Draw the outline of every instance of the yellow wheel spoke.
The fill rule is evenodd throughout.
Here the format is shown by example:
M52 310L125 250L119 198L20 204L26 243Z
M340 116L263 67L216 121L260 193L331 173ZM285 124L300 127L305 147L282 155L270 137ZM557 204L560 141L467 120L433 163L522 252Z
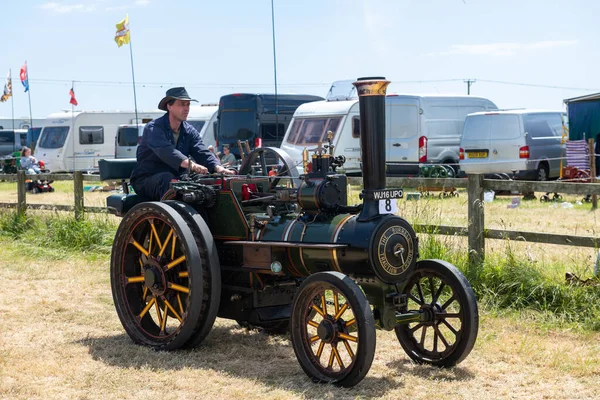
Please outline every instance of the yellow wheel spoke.
M350 320L345 323L346 328L347 327L353 325L356 321L356 319L354 318Z
M188 271L182 271L184 272L179 272L178 275L179 278L185 278L189 277L189 275Z
M171 311L180 322L183 322L182 318L175 310L171 305L167 299L165 299L165 313L166 313L167 306L170 311ZM165 318L166 320L166 317Z
M321 342L318 349L316 355L318 360L319 358L319 361L322 354L324 347L325 344L322 340Z
M159 325L163 326L162 325L162 321L163 321L159 306L158 301L155 301L154 303L155 307L159 322Z
M350 356L353 361L355 357L354 353L347 340L343 340L343 342L347 351Z
M150 222L151 230L152 228L152 232L154 235L156 240L157 246L158 244L159 249L162 248L162 245L160 241L159 236L153 222Z
M323 311L319 308L313 304L311 306L313 310L314 310L319 314L324 317L325 317L325 315Z
M321 297L321 307L325 315L326 313L327 315L327 309L326 302L324 294Z
M149 251L147 250L136 241L132 239L131 244L135 247L147 257L149 255Z
M332 368L335 355L334 356L333 346L332 344L332 350L330 354L328 365L328 368Z
M149 238L148 241L148 253L151 254L152 252L152 246L153 238L153 234L151 233Z
M172 260L174 260L175 256L176 238L175 234L174 236L173 234L172 242L171 259Z
M165 328L167 320L168 315L167 310L167 306L165 302L165 305L164 310L163 317L160 330L161 332L165 333ZM166 298L165 301L166 303Z
M183 312L184 312L182 303L181 298L179 292L177 295L178 304L180 309L181 314L183 314Z
M316 322L312 320L309 320L308 323L308 325L312 326L316 328L318 328L319 324Z
M358 338L354 336L349 335L342 333L338 333L338 337L341 339L348 340L354 342L358 342Z
M155 297L154 299L153 297L150 301L144 308L139 315L139 318L143 318L144 316L149 310L156 301Z
M137 276L135 277L126 277L127 281L126 283L128 284L131 283L137 283L144 282L144 276Z
M337 349L337 346L332 346L332 352L333 352L338 363L342 369L345 368L345 367Z
M348 307L348 303L345 303L341 308L336 314L334 317L335 320L339 319L347 309Z
M184 255L182 255L182 256L172 261L168 264L166 265L166 269L168 270L178 265L186 260L186 256Z
M143 296L143 301L145 301L148 290L148 287L146 286L144 286L143 294L142 298Z
M181 292L185 293L189 293L189 288L179 285L169 282L168 284L168 288Z
M140 267L144 268L143 267L143 262L141 258L139 258L139 263Z
M159 257L163 255L164 251L165 251L170 239L173 234L173 229L171 229L168 235L163 244L160 248Z
M334 294L334 305L336 316L339 311L339 302L338 295L335 291Z
M319 341L319 337L318 335L314 335L316 336L312 336L310 339L310 342L313 343L317 341L318 339Z

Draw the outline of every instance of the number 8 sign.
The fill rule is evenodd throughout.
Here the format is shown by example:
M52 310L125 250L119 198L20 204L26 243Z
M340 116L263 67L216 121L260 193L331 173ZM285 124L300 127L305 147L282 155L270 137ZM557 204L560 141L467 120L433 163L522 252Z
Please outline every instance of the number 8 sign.
M379 214L396 214L398 210L397 203L396 199L386 199L384 200L379 200Z

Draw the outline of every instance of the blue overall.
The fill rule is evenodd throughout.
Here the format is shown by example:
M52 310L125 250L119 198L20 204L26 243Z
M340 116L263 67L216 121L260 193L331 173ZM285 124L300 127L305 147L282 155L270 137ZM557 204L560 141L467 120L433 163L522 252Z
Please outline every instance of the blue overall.
M211 172L221 163L204 144L199 134L191 124L183 122L179 131L179 137L176 145L167 114L148 123L144 130L141 142L136 152L137 164L131 175L131 184L137 194L145 200L158 201L168 191L171 180L179 178L182 173L187 171L179 166L190 155L195 162L204 166Z

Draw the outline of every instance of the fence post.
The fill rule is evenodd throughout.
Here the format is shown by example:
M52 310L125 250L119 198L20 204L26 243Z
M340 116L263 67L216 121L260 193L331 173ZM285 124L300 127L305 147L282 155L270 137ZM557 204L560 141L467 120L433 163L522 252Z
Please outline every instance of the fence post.
M24 170L18 170L17 173L17 177L18 203L17 208L18 214L23 215L25 214L27 208L26 199L26 175Z
M597 171L596 170L596 157L595 152L594 139L589 139L588 142L589 147L589 151L591 158L590 166L591 178L591 182L594 183L597 181L596 178ZM592 210L596 210L598 207L598 198L596 194L592 194Z
M483 196L484 192L483 183L483 175L479 174L470 174L468 177L468 240L469 262L470 267L476 269L480 266L484 259L485 253L484 228L484 219Z
M74 200L75 217L78 221L83 217L84 207L83 181L83 171L74 171L73 177L74 181Z

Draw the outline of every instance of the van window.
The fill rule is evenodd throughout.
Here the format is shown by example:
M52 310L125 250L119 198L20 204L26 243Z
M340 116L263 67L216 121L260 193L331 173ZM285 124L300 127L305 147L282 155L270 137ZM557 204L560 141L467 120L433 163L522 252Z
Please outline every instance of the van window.
M560 137L562 136L562 118L561 114L553 114L547 113L545 114L537 114L525 115L523 116L524 130L530 134L533 138L544 137L551 137L555 136Z
M102 126L90 126L88 127L79 127L79 144L104 144L104 131Z
M360 138L360 117L356 116L354 116L352 120L352 137L355 138Z
M291 129L287 142L291 144L303 145L316 144L320 141L324 143L327 139L327 132L332 131L334 138L336 134L342 117L336 117L334 118L318 118L296 119Z
M390 106L391 118L391 124L390 129L391 133L391 137L398 138L407 138L416 136L418 132L419 109L414 105L398 105L394 104Z
M196 131L200 132L202 129L206 121L186 121L189 123L193 126Z
M519 121L519 117L516 115L505 114L503 115L491 115L490 138L493 139L515 139L521 137L521 130Z
M138 144L138 127L120 127L118 131L118 139L117 137L118 146L122 146L126 147L135 146Z
M489 134L490 118L485 115L477 115L475 116L471 116L466 118L463 132L463 138L468 140L489 139Z
M0 145L6 145L10 144L11 146L14 145L14 131L8 131L4 132L0 132Z
M25 147L23 146L27 146L27 133L21 133L20 136L20 146Z
M41 134L40 143L39 147L43 148L52 149L62 148L65 142L69 129L69 127L44 127Z

